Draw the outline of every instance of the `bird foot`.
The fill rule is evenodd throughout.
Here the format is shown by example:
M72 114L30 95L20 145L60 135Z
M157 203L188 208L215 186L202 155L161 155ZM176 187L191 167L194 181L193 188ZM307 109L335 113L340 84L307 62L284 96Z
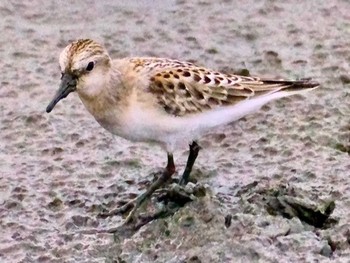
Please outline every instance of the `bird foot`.
M145 194L141 195L122 206L109 212L100 214L99 216L105 218L119 214L123 214L130 211L123 223L117 227L105 230L103 232L113 233L116 240L120 239L124 236L130 236L143 226L152 221L160 218L164 218L172 215L187 203L193 201L198 198L206 195L206 189L204 185L189 183L185 186L181 186L178 184L174 183L167 187L156 190L157 200L164 203L162 207L154 213L150 215L141 215L137 217L137 210L145 202Z
M125 223L129 223L133 221L135 217L136 213L136 211L139 207L141 204L141 196L138 196L138 197L129 201L125 204L120 207L119 207L108 212L100 213L98 216L102 218L112 217L113 216L121 214L124 214L130 211L125 220Z
M178 185L180 184L173 183L167 188L163 188L156 192L159 194L158 199L157 197L158 201L162 201L166 203L172 202L180 206L184 206L187 203L193 201L198 197L206 196L205 195L206 190L204 186L200 184L196 184L190 183L184 186Z

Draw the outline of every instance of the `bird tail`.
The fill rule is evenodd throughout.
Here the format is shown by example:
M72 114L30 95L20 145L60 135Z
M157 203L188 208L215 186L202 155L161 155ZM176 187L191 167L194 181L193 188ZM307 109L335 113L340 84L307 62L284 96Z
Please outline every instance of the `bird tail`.
M313 89L315 89L321 85L317 82L309 78L305 79L295 80L278 80L264 79L260 80L265 84L263 86L269 87L268 86L272 87L275 86L280 88L269 90L271 91L266 93L274 93L279 91L283 91L294 94L301 93L304 91L309 91ZM259 92L259 90L254 89L255 92ZM263 92L263 90L260 91Z

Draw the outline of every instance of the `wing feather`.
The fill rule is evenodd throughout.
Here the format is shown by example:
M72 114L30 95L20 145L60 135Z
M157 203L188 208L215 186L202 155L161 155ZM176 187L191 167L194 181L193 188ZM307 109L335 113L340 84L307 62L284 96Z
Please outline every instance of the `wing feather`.
M267 93L273 93L282 90L297 90L316 87L318 83L310 81L310 79L292 81L286 80L280 80L262 79L255 77L251 77L226 74L200 67L188 62L182 62L175 60L155 58L139 58L134 60L135 68L148 71L150 77L148 90L155 94L160 105L169 113L178 116L199 112L203 112L221 106L233 105L256 96L260 96Z

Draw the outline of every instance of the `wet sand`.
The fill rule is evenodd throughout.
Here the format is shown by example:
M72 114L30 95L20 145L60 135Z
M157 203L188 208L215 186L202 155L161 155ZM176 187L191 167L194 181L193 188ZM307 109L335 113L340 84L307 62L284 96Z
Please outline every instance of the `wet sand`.
M347 152L350 142L350 70L349 66L350 6L349 1L229 1L160 1L82 1L66 4L55 1L16 1L0 2L0 26L2 34L0 41L0 143L0 262L331 262L348 262L350 254L350 158ZM271 103L258 112L212 132L199 142L202 148L193 175L208 188L206 196L188 204L173 216L152 222L132 236L115 242L111 234L98 233L88 234L83 231L113 227L123 222L121 216L102 220L96 217L101 207L111 208L143 191L155 172L165 165L166 155L157 145L135 144L114 136L102 129L86 111L76 95L72 95L60 103L51 114L45 114L45 108L58 87L60 75L57 58L62 48L72 40L88 37L103 42L113 57L134 56L161 56L193 61L211 68L231 72L247 67L251 74L272 77L295 78L311 77L320 82L322 87L304 97L296 96ZM297 197L317 203L335 199L336 206L332 216L339 221L326 229L313 227L295 218L270 215L262 203L264 190L284 188L293 189ZM187 152L185 148L174 154L179 174L184 167ZM229 214L233 216L231 226L225 228L224 217ZM256 181L258 186L246 191L244 187Z

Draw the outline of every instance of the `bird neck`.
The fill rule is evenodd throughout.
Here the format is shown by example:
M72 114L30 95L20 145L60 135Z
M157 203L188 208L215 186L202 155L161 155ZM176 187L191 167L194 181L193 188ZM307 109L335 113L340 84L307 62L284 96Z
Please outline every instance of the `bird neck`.
M100 81L94 83L95 87L90 87L87 89L78 90L79 97L87 109L96 119L103 118L108 112L117 108L120 103L122 103L121 99L122 95L125 91L124 87L121 80L119 72L110 71L110 72L100 79Z

